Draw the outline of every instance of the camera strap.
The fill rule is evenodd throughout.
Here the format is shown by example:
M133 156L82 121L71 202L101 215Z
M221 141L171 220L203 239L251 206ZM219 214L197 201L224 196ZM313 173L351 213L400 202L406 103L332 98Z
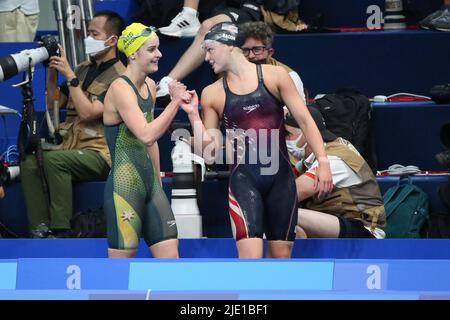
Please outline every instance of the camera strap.
M23 105L22 119L20 124L17 143L19 155L21 161L25 160L27 154L35 153L36 160L38 169L38 173L40 177L44 193L48 195L48 186L45 178L43 164L43 154L41 142L40 140L38 124L34 107L33 98L33 93L31 85L32 77L31 64L28 71L28 80L22 85Z
M38 126L35 112L33 103L32 102L25 102L23 107L22 118L19 129L18 140L18 146L19 154L22 160L26 154L32 154L37 148L39 140Z

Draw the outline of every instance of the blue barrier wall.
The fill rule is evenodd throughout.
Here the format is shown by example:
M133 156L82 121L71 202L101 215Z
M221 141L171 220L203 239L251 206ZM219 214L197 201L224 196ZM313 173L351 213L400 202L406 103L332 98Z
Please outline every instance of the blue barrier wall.
M448 248L450 244L450 239L305 239L303 240L295 240L292 257L306 259L387 259L400 260L409 259L413 260L426 259L435 259L450 260L450 252ZM107 239L0 239L0 260L5 259L34 258L107 258ZM215 239L180 239L179 244L180 257L185 258L237 258L236 242L231 238L217 238ZM152 256L145 243L141 238L137 253L137 258L148 258Z
M440 131L442 126L450 122L450 105L429 104L415 103L398 103L390 102L388 103L373 103L373 121L376 151L378 160L378 169L383 170L394 164L411 165L417 166L423 170L447 170L447 168L436 161L435 155L445 150L444 146L440 143Z
M424 299L450 298L450 259L384 259L380 258L362 259L276 259L264 260L242 259L164 259L160 260L142 259L122 259L76 258L72 257L59 259L43 258L39 259L21 258L0 261L0 298L5 299L96 299L95 295L104 294L103 298L130 299L192 299L203 294L203 299L260 299Z
M329 93L340 87L352 87L359 90L369 97L379 94L388 95L399 92L408 92L428 95L432 86L439 83L447 83L450 65L443 63L450 54L450 35L446 33L415 31L391 32L375 31L377 32L328 34L306 34L296 36L295 41L288 35L278 35L275 40L276 58L290 66L300 74L305 86L309 90L312 97L319 93Z

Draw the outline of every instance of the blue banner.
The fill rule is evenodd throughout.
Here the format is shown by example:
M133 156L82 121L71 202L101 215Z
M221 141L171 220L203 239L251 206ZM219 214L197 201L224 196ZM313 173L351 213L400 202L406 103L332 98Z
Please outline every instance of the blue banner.
M198 260L184 261L175 260L171 261L134 262L130 263L130 275L129 290L175 291L187 291L191 290L210 291L233 291L260 290L264 291L287 290L332 290L333 278L333 261L327 261L281 260L219 260L215 261L199 259Z
M5 260L1 262L0 263L0 290L12 290L16 288L17 268L17 263L12 261Z
M129 259L19 259L17 289L24 290L28 289L37 290L77 290L100 289L104 290L113 289L117 290L128 288L129 265Z

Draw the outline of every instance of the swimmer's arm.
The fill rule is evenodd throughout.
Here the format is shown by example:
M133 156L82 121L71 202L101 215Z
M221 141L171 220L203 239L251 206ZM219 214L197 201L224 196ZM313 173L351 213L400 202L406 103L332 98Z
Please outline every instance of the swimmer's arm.
M202 109L202 119L198 115L196 119L190 119L195 127L193 128L202 128L201 145L199 146L194 137L194 145L196 153L200 152L204 153L205 149L211 150L207 153L214 157L215 157L215 150L218 150L222 144L222 135L219 129L220 119L216 106L217 102L215 100L218 96L216 88L209 86L202 91L201 99ZM194 123L198 123L197 127Z
M299 95L297 90L288 73L283 68L278 68L276 77L277 81L277 85L282 101L284 101L291 114L302 129L308 143L319 162L318 170L314 186L319 188L319 198L321 198L332 190L333 184L329 161L326 154L322 137L311 115L302 99Z
M282 68L278 66L277 71L278 88L281 99L285 104L291 114L297 122L302 130L317 159L324 157L326 159L326 154L322 138L320 133L302 98L300 96L288 73Z
M147 148L147 152L152 162L155 174L157 177L159 181L161 186L162 186L162 181L160 171L160 155L158 142L156 142L149 146ZM153 80L149 79L147 79L147 83L150 89L150 92L152 97L152 101L156 101L156 85L155 85ZM154 120L154 107L152 110L152 115Z
M194 136L189 139L185 141L193 147L194 153L202 157L210 159L210 154L214 158L215 151L214 146L217 140L218 133L221 133L218 129L219 125L219 117L214 105L218 96L215 92L216 90L210 85L203 90L202 95L202 109L203 121L199 113L198 108L199 103L197 93L193 90L188 92L191 98L189 102L182 103L181 106L187 114L192 127Z
M147 121L144 115L138 105L136 95L132 89L123 79L119 78L111 84L109 91L110 99L113 103L115 108L120 115L120 117L126 125L131 131L141 142L150 147L160 138L169 127L179 108L181 102L181 98L173 99L156 119L149 123ZM150 85L155 86L153 81ZM178 89L182 91L183 87Z

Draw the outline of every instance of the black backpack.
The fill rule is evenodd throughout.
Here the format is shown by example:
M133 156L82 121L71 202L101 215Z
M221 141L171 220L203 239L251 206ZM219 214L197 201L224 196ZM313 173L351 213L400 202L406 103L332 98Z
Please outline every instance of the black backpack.
M336 135L350 141L367 162L374 172L376 172L377 166L377 161L375 151L375 145L371 125L371 118L372 108L369 99L364 95L352 89L339 89L333 94L328 94L317 100L313 103L321 112L325 120L327 129Z
M70 222L71 226L71 233L72 237L77 238L105 238L107 229L106 224L106 218L104 213L103 208L97 208L93 209L89 209L81 212L77 212L72 218Z

